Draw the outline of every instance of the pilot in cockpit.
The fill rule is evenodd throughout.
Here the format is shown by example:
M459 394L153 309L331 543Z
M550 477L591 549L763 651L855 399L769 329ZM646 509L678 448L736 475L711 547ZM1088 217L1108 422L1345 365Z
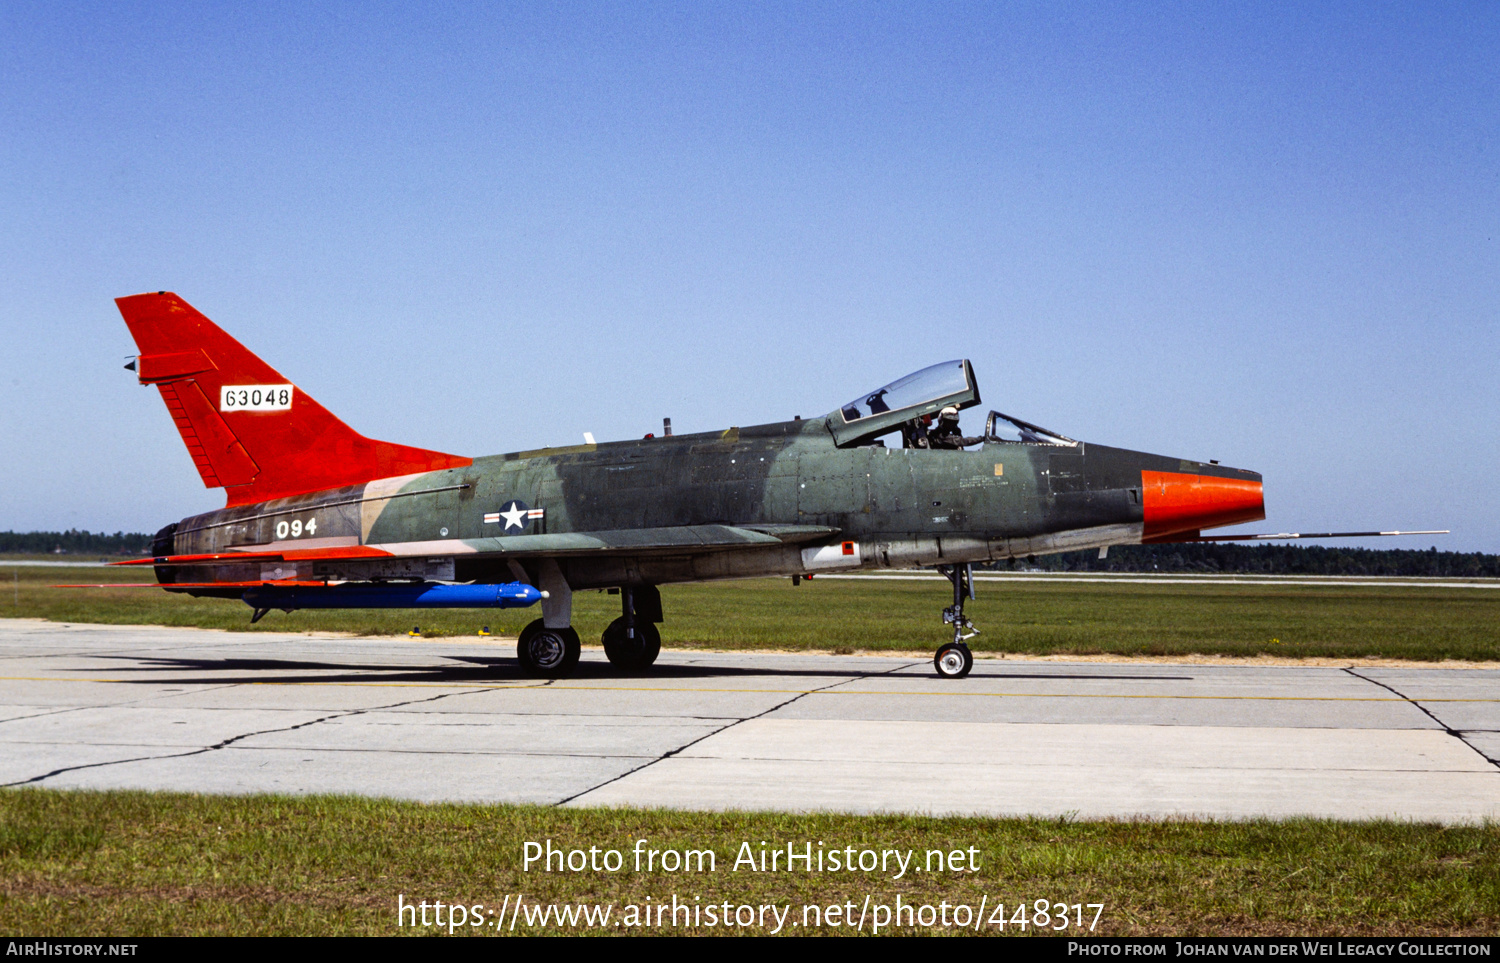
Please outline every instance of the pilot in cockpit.
M935 449L958 450L983 442L983 437L968 437L961 434L959 423L959 409L954 406L948 406L941 409L936 426L926 432L927 447Z

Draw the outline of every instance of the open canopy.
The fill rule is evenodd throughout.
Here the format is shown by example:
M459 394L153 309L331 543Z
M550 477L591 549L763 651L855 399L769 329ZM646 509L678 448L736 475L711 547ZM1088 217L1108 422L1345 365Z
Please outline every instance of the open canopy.
M870 392L864 393L827 416L826 422L838 445L847 446L865 443L948 406L964 409L980 404L980 395L970 361L956 360L929 366ZM1076 446L1076 441L1058 433L992 410L988 416L983 440L988 443L1013 443L1037 445ZM978 443L977 437L966 444Z
M855 444L895 430L911 419L934 413L949 405L962 409L980 404L980 396L970 363L966 360L955 360L927 367L860 396L829 415L827 421L838 445Z

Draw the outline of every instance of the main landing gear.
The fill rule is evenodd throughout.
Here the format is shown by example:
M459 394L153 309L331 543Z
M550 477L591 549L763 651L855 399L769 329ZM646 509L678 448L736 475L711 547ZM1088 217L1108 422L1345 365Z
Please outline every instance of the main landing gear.
M541 578L548 594L543 598L544 617L529 624L518 637L517 653L522 669L529 675L546 678L557 678L571 674L579 663L581 648L579 635L571 626L571 590L553 565L543 564ZM662 621L661 598L656 586L621 587L622 616L611 623L601 636L606 656L617 669L629 672L643 671L654 663L660 652L660 635L654 623Z
M606 656L616 668L630 672L642 671L653 664L660 652L660 635L654 623L662 620L660 591L654 586L622 587L620 593L623 615L611 623L603 633L602 641Z
M953 604L943 610L943 622L953 625L953 640L939 647L934 658L934 666L939 675L945 678L962 678L969 674L973 664L973 656L965 641L980 632L964 614L965 600L975 599L972 564L937 566L938 570L952 583L954 595Z
M518 577L525 575L543 592L542 604L543 618L531 622L520 634L517 645L518 660L523 671L528 675L547 678L557 678L570 674L578 663L581 652L581 643L578 634L571 626L571 610L572 590L555 559L543 559L537 564L534 576L520 569L517 563L511 562Z
M581 642L577 633L571 626L560 628L547 628L543 619L537 619L523 629L518 639L517 654L523 670L529 675L552 678L569 675L578 663L581 652Z

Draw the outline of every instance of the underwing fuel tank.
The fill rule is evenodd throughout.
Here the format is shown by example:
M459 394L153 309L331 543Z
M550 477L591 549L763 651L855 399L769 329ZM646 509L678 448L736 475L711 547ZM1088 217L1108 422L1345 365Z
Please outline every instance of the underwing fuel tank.
M500 584L467 584L457 585L426 583L406 584L350 584L323 586L283 586L267 585L246 590L242 599L253 608L283 610L337 608L518 608L530 606L542 599L543 593L534 587L520 582Z

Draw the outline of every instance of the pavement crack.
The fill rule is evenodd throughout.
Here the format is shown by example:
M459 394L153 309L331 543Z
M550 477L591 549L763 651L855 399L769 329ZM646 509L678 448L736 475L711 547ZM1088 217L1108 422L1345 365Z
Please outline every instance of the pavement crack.
M639 765L604 781L559 800L553 806L561 806L675 756L689 748L740 724L767 716L808 696L876 676L885 675L923 663L912 663L873 673L860 673L830 684L801 692L779 703L752 715L736 718L724 725L693 739Z
M1355 677L1383 688L1417 708L1441 727L1445 733L1457 739L1487 762L1500 770L1500 759L1492 758L1465 737L1465 732L1474 730L1461 730L1449 726L1436 715L1416 700L1388 684L1361 674L1351 667L1347 667L1342 670Z
M102 708L94 705L80 705L57 708L52 708L48 711L0 719L0 725L20 721L67 713ZM162 694L150 694L140 698L114 704L111 708L143 706L153 708L147 704L163 698ZM231 684L212 686L194 690L190 693L185 691L180 694L190 694L194 695L226 688L236 687ZM179 694L175 693L170 697L174 698ZM211 709L205 711L216 711Z
M94 763L63 767L41 775L27 779L0 784L0 788L6 788L36 784L53 777L64 773L107 766L118 765L132 762L174 758L195 754L206 750L197 750L187 753L176 753L160 755L152 755Z
M209 746L184 752L145 756L64 767L27 779L1 784L0 788L5 788L37 784L64 773L142 761L165 759L187 758L216 751L255 736L295 731L335 719L350 718L372 712L402 708L408 706L434 702L451 697L475 694L483 690L462 690L419 699L414 699L386 705L374 706L333 713L293 725L254 731L236 735Z
M73 706L60 708L52 708L47 711L37 712L29 715L9 717L0 721L0 725L26 720L79 711L95 707L89 706Z

